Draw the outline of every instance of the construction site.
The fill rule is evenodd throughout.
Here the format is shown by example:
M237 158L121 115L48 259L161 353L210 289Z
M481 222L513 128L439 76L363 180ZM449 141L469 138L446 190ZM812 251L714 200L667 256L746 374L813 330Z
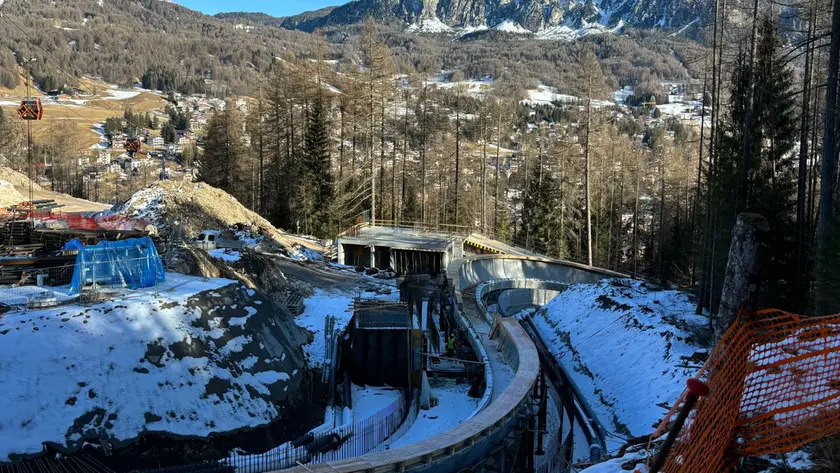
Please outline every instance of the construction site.
M161 181L112 208L32 188L32 199L9 203L0 214L0 360L0 377L21 380L0 399L8 408L0 418L0 471L299 472L435 471L551 472L596 471L720 472L738 458L782 451L803 454L799 448L837 428L834 362L839 351L833 318L810 319L774 312L739 321L712 351L707 318L694 315L689 296L603 269L543 257L468 230L361 220L331 242L283 233L224 193L202 183ZM24 176L5 173L18 184L3 184L23 197L30 188ZM749 407L741 420L733 421L740 405ZM769 395L779 385L798 387ZM695 431L703 443L689 442ZM820 432L806 429L817 421Z

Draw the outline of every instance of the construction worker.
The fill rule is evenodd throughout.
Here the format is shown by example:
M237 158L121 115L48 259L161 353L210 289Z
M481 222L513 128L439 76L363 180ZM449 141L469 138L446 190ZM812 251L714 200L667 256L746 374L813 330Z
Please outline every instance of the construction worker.
M455 344L455 340L454 336L450 335L449 335L447 339L446 348L446 353L449 357L450 356L454 354Z

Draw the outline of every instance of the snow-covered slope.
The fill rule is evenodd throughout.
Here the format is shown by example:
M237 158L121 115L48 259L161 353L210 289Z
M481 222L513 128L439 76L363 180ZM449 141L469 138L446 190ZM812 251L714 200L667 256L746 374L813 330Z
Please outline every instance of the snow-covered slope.
M440 33L452 30L467 31L484 25L515 33L538 33L563 26L581 33L589 31L589 27L596 25L612 29L618 25L625 24L636 27L678 30L692 24L705 23L710 17L713 10L711 0L589 0L580 2L555 0L355 0L338 7L288 18L280 21L286 28L310 31L327 26L357 23L371 16L381 22L401 21L412 26L412 31ZM553 35L553 39L573 39L573 35ZM549 39L550 34L542 39Z
M7 314L0 319L0 406L0 462L42 452L46 442L65 452L76 451L85 439L118 447L131 442L144 432L157 432L180 436L204 436L268 424L280 416L280 409L293 399L306 369L300 346L308 339L287 314L256 293L225 279L200 279L167 272L167 281L156 297L151 290L138 291L132 297L84 306L72 305L18 314Z
M605 280L597 283L573 285L536 313L532 319L551 352L566 368L606 428L624 437L645 435L652 432L669 407L683 392L686 380L695 374L706 352L705 347L707 318L694 315L694 305L685 293L677 291L657 291L636 280ZM607 444L611 451L623 442L611 436Z

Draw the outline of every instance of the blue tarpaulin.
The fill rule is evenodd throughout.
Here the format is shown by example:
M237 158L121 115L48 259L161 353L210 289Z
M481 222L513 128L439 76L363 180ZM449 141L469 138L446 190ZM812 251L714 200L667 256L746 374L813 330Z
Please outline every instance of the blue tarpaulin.
M140 288L151 287L165 280L165 273L161 259L152 240L148 237L117 241L103 241L93 246L85 246L78 240L72 240L65 245L64 250L79 250L70 287L70 294L79 294L82 287L89 285L117 286L135 289Z

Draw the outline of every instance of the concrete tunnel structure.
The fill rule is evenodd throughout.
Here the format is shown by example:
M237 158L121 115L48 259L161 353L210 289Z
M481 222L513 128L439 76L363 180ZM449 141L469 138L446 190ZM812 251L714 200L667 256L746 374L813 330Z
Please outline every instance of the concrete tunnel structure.
M514 379L495 384L491 374L484 396L472 416L457 427L415 444L381 453L375 453L341 461L295 468L291 471L322 472L418 471L456 472L466 464L481 464L507 436L515 423L516 415L525 405L538 376L540 366L546 359L540 336L510 316L522 309L534 309L542 306L571 284L597 281L604 278L629 276L576 263L550 259L476 235L461 235L369 226L357 228L353 235L338 239L338 262L342 264L394 269L399 274L405 274L422 265L431 270L445 272L454 298L456 316L470 332L470 342L479 358L485 360L485 371L490 373L495 362L484 346L495 328L506 353L505 357L515 370ZM574 417L585 426L587 441L602 452L605 432L575 386ZM492 315L488 309L491 301L498 310ZM463 293L474 289L475 293L465 298ZM427 254L425 260L414 252ZM558 465L546 465L552 471Z

